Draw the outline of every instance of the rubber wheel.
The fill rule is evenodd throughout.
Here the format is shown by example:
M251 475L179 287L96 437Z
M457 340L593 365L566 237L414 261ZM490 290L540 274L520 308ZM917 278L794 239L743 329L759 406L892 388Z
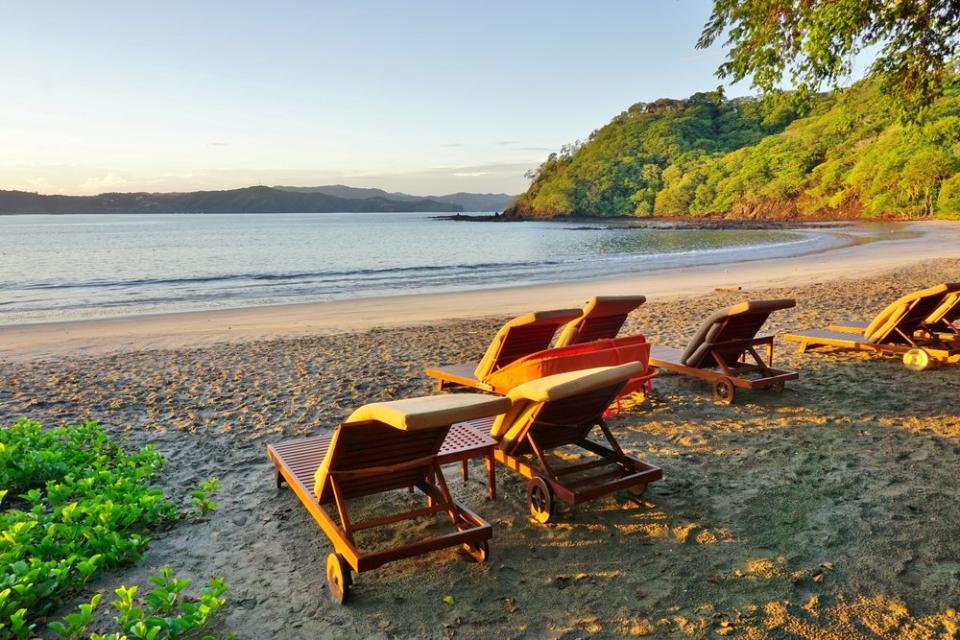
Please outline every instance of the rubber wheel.
M550 521L553 513L554 502L552 491L547 483L543 478L538 476L529 480L527 489L529 509L531 517L537 522L541 524L545 524Z
M933 362L929 352L921 348L914 348L906 352L903 356L902 360L905 367L912 371L919 372L931 368Z
M785 389L785 383L782 381L771 384L768 388L774 394L779 395L783 393Z
M643 483L628 487L627 492L633 497L638 499L643 497L646 492L648 485L647 483Z
M722 379L713 383L713 394L716 400L725 404L732 404L735 396L735 388L732 382L728 379Z
M344 604L348 598L349 588L352 582L350 568L346 561L341 555L334 553L330 553L327 558L326 567L326 576L331 599L337 604Z
M471 558L478 563L485 563L489 558L489 546L487 541L485 540L475 543L463 543L463 551Z

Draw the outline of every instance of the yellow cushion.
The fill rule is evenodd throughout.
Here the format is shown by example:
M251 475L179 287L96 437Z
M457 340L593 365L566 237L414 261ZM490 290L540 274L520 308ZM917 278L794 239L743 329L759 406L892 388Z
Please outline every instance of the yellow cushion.
M599 296L589 299L586 303L583 310L583 317L601 317L615 315L628 314L646 302L646 297L642 295L635 296Z
M557 340L557 346L565 346L572 343L584 322L590 319L629 314L646 302L646 298L642 295L634 296L596 296L586 301L581 316L566 325Z
M507 395L512 400L527 400L535 402L547 402L561 399L624 381L641 373L645 366L639 362L630 362L623 365L591 368L552 375L530 381L513 388Z
M527 426L541 405L539 403L522 400L514 404L509 412L497 417L491 429L491 437L500 442L503 448L510 449L516 440L521 437Z
M938 296L947 293L950 289L947 284L940 284L926 289L913 292L902 297L891 304L877 315L864 332L865 339L872 342L879 342L885 339L887 335L901 320L905 314L917 300L933 296Z
M398 429L410 431L450 425L459 422L494 416L507 411L510 407L510 401L505 398L479 394L448 394L442 395L417 397L365 405L353 412L346 422L377 421Z
M495 369L499 359L503 343L508 339L510 333L514 328L519 327L545 323L554 325L557 327L579 317L582 312L578 309L562 309L528 313L517 317L504 324L494 338L475 370L474 374L478 380L482 380Z

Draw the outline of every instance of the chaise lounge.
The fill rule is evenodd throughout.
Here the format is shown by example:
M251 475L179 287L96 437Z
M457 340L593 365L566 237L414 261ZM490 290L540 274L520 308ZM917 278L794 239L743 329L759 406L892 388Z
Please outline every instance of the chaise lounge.
M515 385L536 377L582 368L620 364L635 360L643 362L645 366L643 373L630 383L624 393L650 387L651 376L646 368L650 348L643 335L616 338L629 313L645 303L645 296L600 296L589 299L582 310L568 309L538 312L524 315L509 321L498 332L481 361L427 369L425 374L438 380L438 390L451 386L461 386L505 395ZM549 347L557 330L562 330L553 349Z
M880 312L873 321L845 321L828 325L828 330L865 335L869 329L881 327L902 308L911 305L916 305L916 311L910 310L903 322L911 322L933 306L933 310L918 325L913 337L921 342L928 341L934 337L953 339L957 334L957 328L953 323L960 318L960 283L946 283L908 294L900 298Z
M352 571L359 573L377 568L386 563L454 546L461 546L466 553L479 562L486 561L492 529L480 516L452 498L441 470L439 455L454 423L492 417L509 409L511 402L506 398L477 394L459 394L416 398L366 405L358 409L328 437L289 440L268 446L268 456L275 466L277 488L287 483L330 540L333 548L325 563L328 588L334 601L342 604L348 597ZM355 540L355 532L409 520L434 517L445 513L454 528L452 532L384 549L362 550ZM425 507L355 522L348 513L349 501L354 498L393 491L416 486L428 497Z
M786 382L800 378L797 372L773 367L774 335L758 336L759 331L772 313L794 307L797 303L791 299L772 300L748 301L716 312L706 319L683 351L672 347L656 346L651 349L650 364L654 367L709 381L716 399L729 405L734 401L737 388L746 389L768 388L776 392L782 391ZM766 359L762 358L755 348L762 346L767 347Z
M498 443L494 453L496 461L528 479L528 503L530 514L537 522L546 523L552 518L555 497L572 506L620 490L631 490L640 495L649 483L662 478L662 470L623 452L603 418L603 413L620 392L626 382L641 373L643 365L633 362L619 366L591 368L543 377L522 384L509 391L510 410L494 419L489 418L472 421L469 427L491 435ZM563 466L551 452L562 447L573 447L581 453L593 454L590 461ZM588 437L598 428L606 444Z
M855 323L838 323L825 330L814 329L784 335L784 339L799 343L801 354L811 348L830 347L840 349L870 351L890 355L900 355L905 366L914 371L925 370L937 362L960 362L960 344L950 336L942 336L927 330L927 320L939 310L950 303L954 285L940 284L902 297L890 305L879 314L863 329ZM942 317L947 318L953 306L943 311Z

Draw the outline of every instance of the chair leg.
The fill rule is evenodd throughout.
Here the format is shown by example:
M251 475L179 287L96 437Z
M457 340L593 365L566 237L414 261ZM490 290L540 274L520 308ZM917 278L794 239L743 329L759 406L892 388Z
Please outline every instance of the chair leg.
M465 484L469 479L469 471L468 460L464 459L461 463L462 471L462 479Z
M495 459L492 450L485 461L488 477L488 498L495 501L497 496L496 489Z

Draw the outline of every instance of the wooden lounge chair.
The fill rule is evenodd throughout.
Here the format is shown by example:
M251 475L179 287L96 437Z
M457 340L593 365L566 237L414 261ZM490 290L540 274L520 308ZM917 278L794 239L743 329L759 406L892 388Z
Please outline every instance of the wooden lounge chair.
M498 415L511 407L508 399L475 393L415 398L367 405L355 411L348 420L339 426L330 440L302 439L268 446L268 456L276 467L277 486L287 483L334 545L325 563L328 586L333 600L342 604L347 597L351 581L351 569L358 573L374 569L386 563L453 546L460 546L477 561L484 561L488 554L487 541L492 537L492 528L481 517L451 497L438 461L438 453L453 423ZM418 518L434 517L446 513L455 530L446 534L385 549L361 550L353 539L355 532ZM387 492L416 486L428 497L426 507L359 522L353 521L348 514L348 499ZM330 504L334 505L335 516L327 510Z
M594 297L587 301L580 317L564 326L555 345L559 347L590 342L600 339L610 339L616 337L630 313L647 301L644 295L636 296L602 296Z
M908 325L930 308L934 309L918 324L913 336L920 343L936 339L955 339L960 333L960 329L954 323L960 319L960 283L947 283L908 294L888 306L872 321L844 321L828 325L828 330L864 335L872 328L882 327L888 319L897 315L903 307L914 305L907 313L908 317L903 319L904 329L909 329Z
M460 386L492 392L492 386L485 382L485 378L491 373L526 355L547 349L550 345L558 329L581 315L581 311L576 309L564 309L529 313L515 318L506 323L497 333L480 362L471 362L427 369L425 374L438 380L438 389L442 390L449 386Z
M707 318L683 351L670 347L654 346L651 351L650 364L655 367L711 381L715 399L728 404L734 401L736 388L751 389L768 388L776 392L782 391L786 381L798 379L798 372L773 368L773 349L774 337L757 335L771 313L796 306L792 299L749 301L716 312ZM755 348L762 345L767 348L766 359L762 358Z
M811 348L830 347L841 349L871 351L891 355L901 355L904 366L915 371L923 371L938 362L960 362L960 343L952 339L943 339L924 330L927 319L949 301L950 285L940 284L902 297L882 311L860 334L852 323L838 323L825 330L809 330L784 335L784 339L799 343L801 354Z
M516 387L507 394L513 405L508 412L494 419L477 420L470 423L473 428L488 432L499 442L494 455L498 462L528 479L528 502L531 516L540 523L547 523L552 516L555 497L572 506L619 490L631 489L639 495L649 483L662 478L662 470L623 452L603 419L603 413L627 381L641 372L642 364L634 362L618 366L586 369L539 378ZM567 445L594 455L592 460L562 467L550 452ZM587 437L598 427L607 444L602 444Z

